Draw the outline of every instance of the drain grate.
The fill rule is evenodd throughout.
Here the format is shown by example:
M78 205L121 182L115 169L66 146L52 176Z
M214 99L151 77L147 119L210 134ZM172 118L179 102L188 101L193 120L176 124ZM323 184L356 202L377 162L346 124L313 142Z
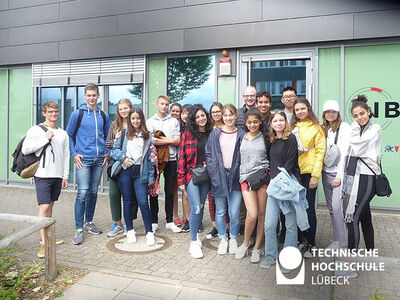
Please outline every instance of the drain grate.
M155 252L161 251L168 248L172 245L172 241L167 237L160 235L156 234L155 236L156 244L152 246L146 246L146 239L144 234L136 234L137 242L132 244L127 243L125 236L115 238L107 243L107 248L112 252L120 254L141 255L149 254Z

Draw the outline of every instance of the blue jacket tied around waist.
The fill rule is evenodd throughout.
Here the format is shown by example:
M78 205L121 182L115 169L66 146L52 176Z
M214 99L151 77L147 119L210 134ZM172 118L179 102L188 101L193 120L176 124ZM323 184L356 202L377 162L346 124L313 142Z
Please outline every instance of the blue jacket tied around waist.
M269 198L276 200L283 214L287 215L294 207L296 214L297 224L301 231L306 231L309 227L307 212L308 204L306 197L306 189L298 182L297 178L293 175L289 175L286 169L278 167L280 173L276 177L271 180L267 190L268 199Z

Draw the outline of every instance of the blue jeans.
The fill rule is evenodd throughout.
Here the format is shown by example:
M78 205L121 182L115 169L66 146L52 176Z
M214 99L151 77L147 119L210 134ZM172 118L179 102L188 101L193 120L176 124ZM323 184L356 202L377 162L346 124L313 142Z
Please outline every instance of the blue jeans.
M75 205L75 221L76 229L83 229L83 222L92 222L95 210L97 200L97 196L98 188L101 178L103 169L102 166L103 161L103 157L96 157L94 158L83 158L81 159L83 167L80 169L76 169L76 181L78 189L77 194Z
M140 183L140 165L135 165L126 169L122 169L117 179L123 199L123 212L127 231L132 230L133 228L133 218L132 209L134 202L133 192L135 193L138 204L140 208L145 228L146 233L152 231L151 223L152 223L150 210L147 197L148 195L148 187L147 183Z
M275 260L278 256L278 248L276 230L280 214L280 209L276 199L268 197L266 210L265 223L265 256L271 257ZM290 246L297 247L297 228L296 213L294 208L292 204L290 204L292 208L290 212L285 215L285 221L286 233L285 237L284 248Z
M210 186L209 182L204 184L198 185L194 185L191 179L189 183L186 187L188 197L190 204L190 212L189 223L191 235L191 240L193 241L197 240L197 234L201 223L203 218L204 206Z
M235 239L239 236L240 222L240 210L242 199L242 195L241 191L231 190L229 192L229 198L223 197L215 197L216 213L216 217L215 219L217 227L218 233L220 239L226 238L226 226L225 215L227 208L227 203L229 202L228 212L230 220L230 234L231 238ZM226 174L227 178L227 182L229 182L229 173L227 170Z

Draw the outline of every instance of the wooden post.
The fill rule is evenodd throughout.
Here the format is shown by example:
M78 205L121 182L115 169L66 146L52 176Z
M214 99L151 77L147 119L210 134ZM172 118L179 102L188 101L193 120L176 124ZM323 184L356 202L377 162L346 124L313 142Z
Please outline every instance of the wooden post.
M45 254L46 276L46 280L50 281L54 280L57 274L56 263L56 247L55 228L55 224L53 224L49 226L44 228L45 242Z

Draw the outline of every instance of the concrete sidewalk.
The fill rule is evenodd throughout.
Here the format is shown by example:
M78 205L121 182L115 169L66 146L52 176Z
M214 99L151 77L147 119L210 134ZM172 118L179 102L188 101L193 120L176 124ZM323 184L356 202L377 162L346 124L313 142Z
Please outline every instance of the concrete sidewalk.
M110 239L105 236L112 225L108 195L99 195L94 221L105 232L98 236L86 234L84 243L78 247L71 242L74 232L74 221L73 212L76 192L64 191L55 206L53 216L57 219L56 228L57 237L65 240L64 244L57 246L57 264L86 269L90 274L64 295L67 297L77 289L89 290L86 286L92 286L96 289L105 289L103 298L96 297L96 299L112 299L130 293L155 298L160 297L159 291L169 288L177 294L161 294L161 299L177 299L189 291L213 300L209 293L214 292L216 297L227 299L241 297L253 297L263 299L286 299L290 298L305 299L371 299L376 288L382 295L388 295L390 299L400 299L399 283L400 271L398 260L400 256L400 214L373 212L373 221L375 232L375 245L381 257L396 258L385 260L385 272L359 272L358 278L350 280L350 284L345 286L331 285L316 285L312 283L311 262L319 262L319 257L305 261L305 285L276 285L275 268L261 269L258 264L251 264L249 257L237 261L232 255L217 255L215 248L219 243L216 239L203 248L204 258L199 260L191 258L188 252L190 237L188 233L175 234L165 230L164 202L160 198L160 230L157 234L169 238L170 244L160 251L138 255L121 254L109 249ZM35 190L31 188L19 188L0 185L0 212L30 215L37 215L37 206ZM330 244L332 233L329 213L324 209L317 209L318 222L316 238L318 248L325 248ZM18 244L18 251L27 259L37 259L36 254L39 249L39 234L22 239ZM106 278L112 275L117 276L122 285L112 285L110 290L105 284L97 284L102 280L92 279L98 276ZM5 224L0 221L0 234L6 234L19 229L24 225L18 224ZM199 237L203 240L211 228L208 210L206 206L203 221L205 229ZM135 284L152 285L147 295L143 295L145 288L136 293ZM140 217L134 222L135 230L139 233L144 233L143 223ZM114 291L108 297L107 290ZM360 248L365 247L362 241ZM240 245L243 237L238 240Z

